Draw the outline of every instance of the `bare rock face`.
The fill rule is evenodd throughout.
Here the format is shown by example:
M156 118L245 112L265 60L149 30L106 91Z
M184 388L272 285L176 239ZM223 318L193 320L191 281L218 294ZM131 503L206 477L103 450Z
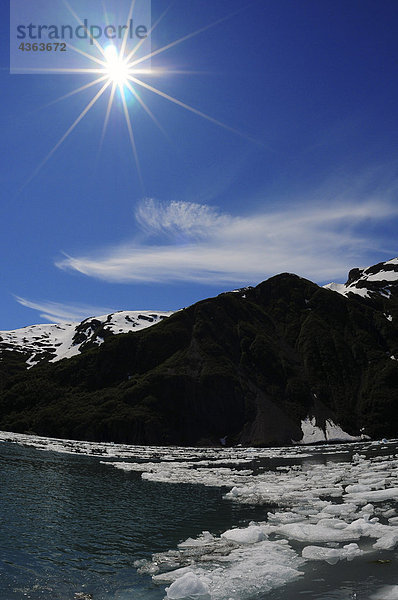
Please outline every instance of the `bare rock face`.
M347 285L349 285L353 283L358 281L364 273L364 269L355 268L350 270L346 284Z

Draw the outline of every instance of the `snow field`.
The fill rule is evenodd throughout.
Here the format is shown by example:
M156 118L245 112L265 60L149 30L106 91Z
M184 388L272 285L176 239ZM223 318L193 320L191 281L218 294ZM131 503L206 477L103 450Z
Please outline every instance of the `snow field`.
M104 342L103 338L95 335L95 331L99 324L103 325L106 331L113 334L126 333L143 329L153 325L172 315L174 311L120 311L112 314L89 318L82 322L34 325L11 331L0 331L0 351L5 348L10 348L18 352L26 353L28 366L31 367L37 364L46 356L51 356L49 362L56 362L64 358L70 358L80 353L83 345L90 341L98 345ZM78 332L78 341L74 338Z

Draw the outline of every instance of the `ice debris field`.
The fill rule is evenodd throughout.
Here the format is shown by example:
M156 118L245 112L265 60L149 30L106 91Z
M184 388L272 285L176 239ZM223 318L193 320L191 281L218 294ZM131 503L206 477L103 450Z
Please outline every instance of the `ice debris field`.
M392 552L398 545L398 441L366 442L349 444L261 449L243 448L179 448L145 447L60 440L1 432L0 440L31 446L43 450L83 454L100 457L102 462L110 467L138 473L143 479L171 484L192 484L222 487L225 501L264 507L264 519L218 533L204 531L199 537L185 539L175 548L153 555L151 559L134 563L140 573L149 575L157 585L163 586L165 598L172 600L243 600L264 597L271 591L304 577L308 565L335 565L367 556L374 562ZM395 582L372 591L368 600L398 600L398 573Z

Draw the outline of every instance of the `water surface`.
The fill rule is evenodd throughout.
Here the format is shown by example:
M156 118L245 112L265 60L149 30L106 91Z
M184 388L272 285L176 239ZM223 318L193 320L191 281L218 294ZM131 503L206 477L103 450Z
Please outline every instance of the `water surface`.
M219 532L229 528L232 524L258 517L259 509L241 507L222 500L222 490L203 486L173 485L143 481L138 473L126 473L101 464L101 458L42 451L5 442L0 444L0 513L1 517L0 542L0 600L44 599L49 600L72 600L76 593L92 594L94 600L156 600L164 597L164 588L155 587L150 577L138 575L133 564L135 560L149 557L153 552L164 551L175 547L179 542L204 530Z

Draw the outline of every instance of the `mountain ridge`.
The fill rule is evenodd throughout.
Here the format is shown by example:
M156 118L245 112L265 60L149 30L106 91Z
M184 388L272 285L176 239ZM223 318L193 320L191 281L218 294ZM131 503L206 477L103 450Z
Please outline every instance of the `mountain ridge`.
M318 441L326 441L326 433L341 430L356 439L362 434L374 437L396 436L398 432L398 310L397 279L370 279L371 275L397 271L385 268L386 262L360 272L354 281L357 289L377 284L379 291L372 289L372 294L339 293L292 274L277 275L252 288L245 288L200 301L140 331L108 336L100 346L87 348L79 355L53 364L43 362L27 370L10 349L0 356L0 428L13 431L33 431L39 434L88 440L167 445L229 444L258 445L280 445L303 441L305 437Z
M375 297L379 294L387 296L391 293L391 287L397 289L398 285L398 258L394 258L387 261L378 263L368 267L351 269L346 284L331 283L324 286L326 288L346 296L351 293L360 295L369 298Z
M65 358L70 358L82 352L85 348L95 345L101 345L106 337L111 334L126 333L130 331L136 331L155 324L174 313L176 311L146 311L119 311L105 315L89 317L80 322L64 322L32 325L9 331L0 331L0 354L5 350L11 350L23 353L27 356L26 362L29 368L43 361L56 362Z

